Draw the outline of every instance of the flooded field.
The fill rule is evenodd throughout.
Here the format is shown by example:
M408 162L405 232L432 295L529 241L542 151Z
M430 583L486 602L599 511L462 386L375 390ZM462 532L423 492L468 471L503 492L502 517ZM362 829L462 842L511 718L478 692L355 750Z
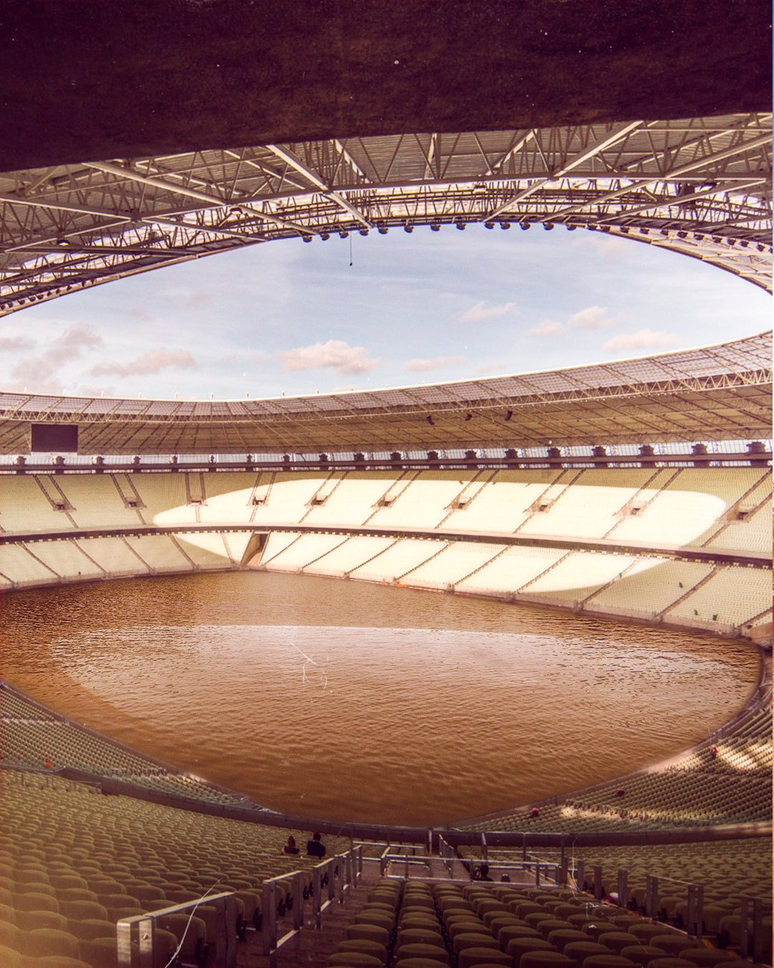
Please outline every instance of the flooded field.
M322 818L438 825L551 795L624 773L676 752L707 735L742 706L757 682L758 655L752 646L676 630L633 626L549 610L324 578L263 573L232 574L122 581L42 589L9 595L2 601L3 677L56 710L154 756L246 793L270 808Z

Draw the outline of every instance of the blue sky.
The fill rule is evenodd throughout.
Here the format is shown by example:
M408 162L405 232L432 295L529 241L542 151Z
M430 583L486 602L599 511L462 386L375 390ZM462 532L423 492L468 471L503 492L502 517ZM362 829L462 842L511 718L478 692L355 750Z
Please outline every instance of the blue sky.
M448 227L437 233L418 228L411 236L401 231L302 244L298 239L258 245L97 287L19 312L0 321L0 388L118 396L236 399L426 383L597 362L722 341L759 332L771 326L771 298L761 290L711 266L643 244L584 231L498 230L470 224L464 232Z

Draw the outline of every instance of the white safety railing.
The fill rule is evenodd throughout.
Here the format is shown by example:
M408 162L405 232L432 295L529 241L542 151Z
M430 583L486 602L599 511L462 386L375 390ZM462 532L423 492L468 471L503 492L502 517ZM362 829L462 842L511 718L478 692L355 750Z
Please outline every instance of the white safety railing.
M216 909L216 916L209 924L209 929L199 954L202 961L219 968L236 968L237 958L237 900L234 893L224 892L169 907L145 914L120 919L117 923L117 961L119 968L154 968L158 963L156 930L169 924L171 918L176 915L183 915L183 919L177 919L181 927L178 943L178 952L183 950L188 929L199 908L205 905ZM134 951L138 952L135 959Z

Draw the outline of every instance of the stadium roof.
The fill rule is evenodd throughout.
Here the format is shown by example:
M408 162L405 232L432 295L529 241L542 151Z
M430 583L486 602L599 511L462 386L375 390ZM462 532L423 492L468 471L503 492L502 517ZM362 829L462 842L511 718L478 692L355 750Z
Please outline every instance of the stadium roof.
M770 332L730 343L649 357L543 372L431 385L337 394L220 402L69 397L0 393L0 453L30 453L32 424L65 424L79 427L79 453L112 455L345 452L500 447L563 446L770 438L772 418Z
M236 145L416 132L510 129L771 110L771 6L768 0L538 0L435 0L344 2L340 0L289 0L283 3L249 3L244 0L67 0L4 0L0 170L64 164L89 159L157 155Z
M0 174L0 315L96 284L262 242L403 229L482 222L489 227L588 228L664 248L709 262L770 290L772 270L771 158L771 115L739 114L668 121L637 121L558 128L359 137L195 151L184 154L87 162Z

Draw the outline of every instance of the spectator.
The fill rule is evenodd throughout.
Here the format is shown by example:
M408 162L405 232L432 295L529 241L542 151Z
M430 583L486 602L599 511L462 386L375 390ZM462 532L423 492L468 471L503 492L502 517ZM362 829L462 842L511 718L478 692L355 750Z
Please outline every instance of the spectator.
M474 872L473 879L479 881L484 881L491 882L492 879L489 875L489 865L486 863L482 863L480 867Z
M306 849L307 856L319 857L320 858L324 857L326 853L325 845L322 844L321 839L321 835L319 832L315 832L311 840L308 841Z
M288 838L287 844L283 846L283 853L288 854L298 855L300 851L296 844L295 838L291 834Z

